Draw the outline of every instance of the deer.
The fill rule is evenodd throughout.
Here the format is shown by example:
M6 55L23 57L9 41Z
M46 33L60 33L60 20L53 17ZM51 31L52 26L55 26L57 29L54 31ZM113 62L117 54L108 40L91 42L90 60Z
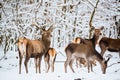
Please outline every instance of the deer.
M84 58L79 58L81 57L77 58L76 59L76 67L78 67L78 65L81 67L83 63L84 67L86 67L86 62ZM71 42L73 43L80 44L84 44L84 39L80 38L82 37L77 37ZM94 60L90 62L92 63L90 64L94 64L92 65L96 66L96 61ZM91 68L91 70L92 70L92 69Z
M101 55L103 56L106 50L110 51L111 52L119 52L119 59L120 57L120 39L116 39L104 37L100 40L99 45L101 49Z
M27 41L25 37L20 37L22 38L18 38L17 43L16 41L17 44L19 56L19 74L21 74L21 69L22 59L25 58L26 54L26 47Z
M81 67L83 63L84 67L86 67L86 62L84 58L79 58L81 57L77 58L76 59L76 67L78 67L78 65ZM80 44L84 43L82 38L81 37L77 37L71 42L76 44Z
M53 25L51 26L50 27L48 30L44 30L46 29L42 27L43 28L41 28L35 23L32 24L32 25L37 27L37 28L41 29L41 30L42 34L41 32L42 36L41 39L37 40L33 40L27 39L24 38L26 42L25 50L26 48L25 52L26 50L25 54L26 53L24 64L25 66L26 73L28 73L28 66L27 65L30 58L34 58L35 61L36 73L41 73L40 67L41 65L42 56L45 55L45 54L48 50L50 47L51 40L50 42L50 40L52 36L51 33L53 29ZM21 53L20 50L19 53Z
M90 72L90 68L91 64L90 61L92 61L94 59L98 61L100 63L102 72L104 75L106 72L107 64L110 59L110 57L106 60L96 51L95 46L98 42L99 44L99 42L101 38L101 31L103 28L103 27L100 29L94 29L94 31L95 31L92 39L86 39L84 40L84 44L76 44L72 43L68 44L68 45L65 49L65 51L67 58L64 64L65 73L67 73L67 66L69 65L73 73L75 73L74 68L73 70L72 64L75 58L81 57L79 58L84 58L87 64L88 70L88 74Z
M55 49L53 48L49 48L44 57L45 64L46 72L47 74L50 68L51 68L51 72L54 72L54 65L57 53Z
M26 51L27 49L26 54L25 62L24 65L25 63L26 73L28 73L28 71L27 64L30 58L30 57L34 57L36 62L35 61L36 65L35 63L36 67L36 74L37 72L41 73L41 70L40 69L42 56L45 55L45 54L48 50L50 46L51 40L50 42L51 37L51 33L53 29L53 25L47 30L46 31L43 27L42 32L42 38L39 40L28 40L27 44L27 48Z

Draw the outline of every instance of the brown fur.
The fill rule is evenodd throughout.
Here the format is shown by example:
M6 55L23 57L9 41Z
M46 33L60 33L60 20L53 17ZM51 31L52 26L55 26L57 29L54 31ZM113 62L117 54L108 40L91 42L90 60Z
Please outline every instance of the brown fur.
M39 72L40 74L41 71L40 70L42 55L44 55L46 53L50 46L50 42L51 32L53 29L52 25L48 30L42 29L42 38L39 40L32 40L24 38L23 42L25 42L22 44L25 44L25 49L26 47L25 51L26 49L25 63L24 61L26 72L27 73L28 73L28 69L27 64L30 58L34 58L35 59L36 73ZM19 74L20 72L21 74L21 65L20 66ZM21 54L21 51L19 50L19 54ZM21 60L22 61L20 57L20 65L21 64ZM20 44L19 42L18 44ZM19 45L18 48L19 49Z
M46 74L49 70L51 66L51 71L54 72L54 65L57 53L55 49L53 48L49 48L49 49L45 55L44 59L45 59L46 72Z
M65 70L66 73L67 71L67 65L69 64L70 67L73 72L75 72L73 68L72 67L73 60L77 57L78 58L79 57L83 58L87 61L88 71L89 72L90 72L90 68L91 64L90 61L94 59L98 61L100 63L103 74L105 74L106 73L107 63L109 61L109 57L107 61L105 61L101 55L95 50L95 46L96 42L100 39L98 37L102 34L98 33L94 33L94 35L92 39L88 39L84 41L86 43L84 44L77 44L71 43L67 46L65 50L67 58L64 64Z
M81 68L82 64L83 64L85 68L87 65L85 59L83 58L78 57L77 59L76 57L76 65L78 68L78 64ZM84 44L84 40L82 38L78 37L76 38L74 38L76 39L71 42L73 43L80 44ZM95 67L96 65L96 61L94 60L89 62L91 62L91 65L92 63ZM98 35L100 33L100 29L98 33L98 29L96 30L95 28L95 31Z
M26 55L25 63L26 73L28 73L27 63L28 63L30 57L34 57L36 62L35 64L36 66L36 73L39 72L40 74L41 71L40 70L42 55L43 55L47 52L50 46L51 31L53 30L53 24L48 30L42 29L42 38L39 40L28 40L27 46Z
M26 55L26 50L27 40L24 38L19 38L17 43L19 55L19 74L21 74L21 66L23 57L27 56Z
M103 56L106 50L113 52L119 52L119 58L120 56L120 39L115 39L104 37L100 40L99 46L100 44L101 52L102 57Z

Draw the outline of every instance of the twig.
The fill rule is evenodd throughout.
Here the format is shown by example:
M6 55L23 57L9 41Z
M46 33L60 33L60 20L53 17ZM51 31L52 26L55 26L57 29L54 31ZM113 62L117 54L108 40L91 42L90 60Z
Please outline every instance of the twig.
M4 54L4 55L1 59L0 57L0 61L5 58L6 54Z
M66 56L59 51L60 54L65 57Z
M120 62L116 62L118 63L114 63L108 66L109 67L110 67L116 64L119 64Z

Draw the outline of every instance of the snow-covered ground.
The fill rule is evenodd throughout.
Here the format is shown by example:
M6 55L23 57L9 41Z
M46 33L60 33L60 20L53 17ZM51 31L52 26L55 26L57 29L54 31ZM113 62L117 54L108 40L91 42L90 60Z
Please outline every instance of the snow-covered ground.
M56 50L58 51L57 58L56 56L55 71L53 73L50 71L47 73L45 73L45 69L44 60L42 60L41 73L42 74L36 74L35 72L34 59L30 59L28 66L29 73L27 74L25 73L25 69L24 64L23 62L22 69L22 74L19 74L18 72L19 68L18 61L19 63L19 59L17 59L18 55L18 53L17 52L9 51L6 56L5 58L0 61L0 80L76 80L74 79L83 80L120 80L120 64L116 62L120 62L120 57L119 59L118 53L112 52L114 53L111 53L107 51L105 55L110 54L112 54L113 57L110 60L108 64L108 66L106 74L102 74L100 66L98 62L97 61L97 66L94 67L94 72L88 73L87 72L87 68L81 67L83 68L78 68L75 66L75 62L73 65L74 68L76 73L72 73L72 72L68 66L68 73L65 73L64 70L64 62L66 58L65 56L64 49L65 48L63 48ZM0 59L3 55L3 51L4 50L0 49ZM60 50L62 53L63 54L59 53L59 52Z
M36 74L35 71L34 59L30 59L28 66L28 70L29 72L30 73L26 74L24 65L24 61L23 59L22 70L22 74L19 74L19 63L18 52L10 51L6 52L6 57L1 60L4 54L3 55L3 50L4 49L0 48L0 80L72 80L76 79L81 80L120 80L120 59L118 53L113 52L113 53L106 51L105 57L109 54L113 55L112 56L112 57L108 63L108 66L106 74L102 74L101 69L99 63L94 68L94 72L89 73L87 72L87 68L81 67L83 68L77 68L75 62L73 65L73 69L74 67L76 73L72 73L72 72L68 66L68 73L64 73L64 62L66 58L64 52L64 48L58 48L57 47L61 47L65 46L76 37L88 38L89 36L89 24L90 18L97 0L0 0L0 11L1 9L0 17L1 15L0 22L1 20L0 29L0 38L2 34L3 41L2 43L4 47L7 44L8 44L6 51L12 49L10 48L15 48L14 44L19 36L24 36L30 39L39 39L40 37L40 30L38 30L34 27L30 25L35 21L35 22L40 24L38 25L42 26L45 25L46 27L44 28L48 28L51 24L54 24L55 29L53 31L53 36L51 42L52 47L57 48L58 53L56 59L55 66L55 70L53 73L49 71L48 73L45 73L45 69L44 60L42 60L41 70L41 74ZM96 28L101 28L99 27L104 26L104 30L103 32L106 37L114 38L118 38L118 27L115 23L120 20L119 5L120 5L119 0L99 0L92 23ZM29 1L33 1L33 3L29 3ZM7 39L7 43L6 42Z

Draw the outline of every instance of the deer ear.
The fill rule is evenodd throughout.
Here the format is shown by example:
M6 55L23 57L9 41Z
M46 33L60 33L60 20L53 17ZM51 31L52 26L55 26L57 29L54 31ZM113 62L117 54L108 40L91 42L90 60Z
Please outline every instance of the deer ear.
M110 56L106 61L107 63L110 59Z
M103 30L104 28L104 26L103 26L99 29Z
M43 34L44 34L45 30L45 28L43 27L39 29L41 30L40 33Z
M48 30L48 31L52 32L53 28L54 30L53 23Z
M93 25L90 30L90 31L94 31L95 29L95 27Z
M94 30L95 28L96 27L92 26L91 30Z
M110 56L106 61L104 58L104 63L107 64L110 59Z
M40 29L43 33L45 31L45 27L41 27Z

